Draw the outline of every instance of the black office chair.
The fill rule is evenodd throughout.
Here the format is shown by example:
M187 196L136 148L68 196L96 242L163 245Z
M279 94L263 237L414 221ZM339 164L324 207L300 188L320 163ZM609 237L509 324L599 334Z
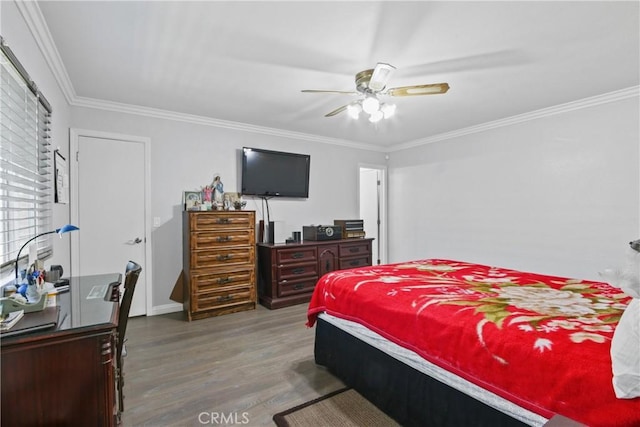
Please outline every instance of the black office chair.
M136 284L139 276L142 270L141 266L133 261L129 261L126 267L124 283L124 294L120 303L119 317L118 321L117 334L118 335L116 347L117 375L117 381L119 408L120 414L124 409L124 398L123 394L124 378L123 364L126 351L124 344L125 340L125 335L132 301Z

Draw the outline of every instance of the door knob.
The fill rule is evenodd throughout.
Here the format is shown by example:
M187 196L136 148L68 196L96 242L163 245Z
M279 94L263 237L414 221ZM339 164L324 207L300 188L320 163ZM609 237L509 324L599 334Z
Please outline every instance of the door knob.
M138 244L142 242L142 241L138 236L133 242L135 243L133 244Z

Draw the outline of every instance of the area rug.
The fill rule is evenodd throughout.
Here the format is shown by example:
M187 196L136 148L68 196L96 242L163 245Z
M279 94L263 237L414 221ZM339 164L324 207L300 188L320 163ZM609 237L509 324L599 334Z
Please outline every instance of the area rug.
M381 411L354 390L349 388L345 388L333 392L277 414L272 417L278 427L300 427L319 426L336 427L359 426L374 427L378 426L383 427L400 426L396 422Z

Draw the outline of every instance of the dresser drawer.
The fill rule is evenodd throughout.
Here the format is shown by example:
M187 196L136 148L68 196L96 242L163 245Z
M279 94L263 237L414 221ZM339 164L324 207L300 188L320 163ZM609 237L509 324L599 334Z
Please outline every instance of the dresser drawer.
M315 262L317 258L317 248L313 246L302 246L294 248L281 249L277 251L276 259L276 263L279 264L295 263L308 262L312 261Z
M255 250L253 246L249 247L240 247L216 249L192 251L190 261L190 268L195 269L214 267L231 266L241 264L247 264L253 266L255 259Z
M339 261L339 270L355 268L365 266L371 266L371 258L369 254L365 256L349 258L341 258Z
M311 277L304 278L293 280L286 280L279 283L278 288L278 296L281 297L298 294L309 293L313 291L317 282L318 278L316 275Z
M210 272L203 272L193 273L191 276L191 290L194 295L199 294L207 293L218 290L221 288L232 286L252 286L254 279L254 270L250 268L242 270L235 270L227 272L220 272L216 271Z
M218 230L192 232L190 242L191 250L195 250L225 247L243 245L248 246L253 244L254 230L244 229L220 229Z
M356 242L342 243L339 246L339 257L347 257L366 254L370 254L370 241L354 241Z
M237 228L255 230L255 225L252 220L253 216L253 212L242 212L236 211L226 212L222 211L218 212L205 213L191 216L191 222L190 227L191 231L215 230L222 229Z
M230 287L211 292L199 294L192 296L192 303L196 311L208 310L219 307L246 303L255 301L254 300L252 289L249 285L245 287Z
M310 263L293 264L278 266L277 271L277 281L281 282L285 280L290 280L299 278L304 277L311 276L318 277L318 264L314 261Z

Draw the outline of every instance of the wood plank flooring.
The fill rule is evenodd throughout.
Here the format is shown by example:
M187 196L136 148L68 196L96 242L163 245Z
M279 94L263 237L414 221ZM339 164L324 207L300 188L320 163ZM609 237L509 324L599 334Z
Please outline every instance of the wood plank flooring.
M307 303L275 310L268 310L260 305L254 310L189 322L179 313L129 319L127 332L124 387L125 405L122 421L124 427L140 426L265 425L273 426L272 416L276 413L343 387L343 383L313 361L314 330L305 327Z

